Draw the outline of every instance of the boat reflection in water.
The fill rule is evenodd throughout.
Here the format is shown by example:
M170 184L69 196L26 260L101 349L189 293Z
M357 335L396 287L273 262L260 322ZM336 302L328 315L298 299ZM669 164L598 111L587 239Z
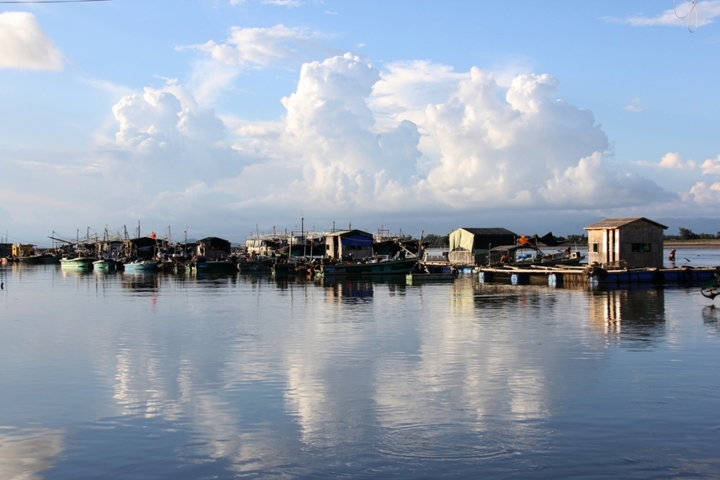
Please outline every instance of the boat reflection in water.
M720 333L720 309L715 307L715 305L704 306L702 310L701 315L706 326L710 330L714 333Z
M218 271L208 271L197 270L189 272L179 276L186 282L193 282L197 287L205 289L221 289L238 284L238 274L237 270L224 272Z
M366 279L355 279L339 277L326 277L320 281L325 290L326 297L330 302L345 303L356 303L371 302L373 297L373 281Z
M501 283L478 283L474 275L460 275L454 282L447 284L429 284L421 285L423 293L447 295L454 315L459 317L473 319L489 319L497 315L501 317L507 316L508 312L503 310L509 307L513 308L524 305L526 306L534 302L538 297L539 288L527 286L519 287ZM445 293L448 288L450 293Z
M665 289L649 287L630 290L619 290L597 291L588 294L590 325L595 329L614 338L620 339L624 342L630 342L636 347L649 346L656 340L665 336Z
M403 275L377 275L370 277L322 277L317 280L318 284L323 286L326 292L327 298L346 303L354 303L366 301L371 301L376 292L383 292L387 291L389 296L405 295L407 286L405 276Z
M158 293L160 289L162 276L156 272L136 272L130 273L126 272L122 274L122 287L135 293L145 294L150 293Z
M91 276L93 275L93 271L91 267L87 268L61 268L60 270L63 278L71 278Z

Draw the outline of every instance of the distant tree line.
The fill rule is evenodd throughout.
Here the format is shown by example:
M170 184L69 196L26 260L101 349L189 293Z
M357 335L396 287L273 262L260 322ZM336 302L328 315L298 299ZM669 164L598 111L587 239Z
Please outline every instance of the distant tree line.
M702 233L698 234L694 233L690 228L679 227L679 235L664 235L664 240L709 240L720 239L720 231L715 234Z
M576 244L587 244L588 240L587 235L583 234L570 234L566 237L560 236L553 236L557 242L561 243Z
M429 247L444 247L449 245L449 234L447 235L428 234L423 237L423 242L427 242Z

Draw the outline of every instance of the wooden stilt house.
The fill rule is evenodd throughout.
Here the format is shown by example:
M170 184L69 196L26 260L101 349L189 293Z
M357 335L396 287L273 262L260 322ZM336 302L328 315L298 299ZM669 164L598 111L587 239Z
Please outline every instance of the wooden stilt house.
M609 218L583 228L588 231L588 264L596 263L611 268L635 268L650 267L659 268L663 267L663 231L669 227L643 217L635 217L631 218Z

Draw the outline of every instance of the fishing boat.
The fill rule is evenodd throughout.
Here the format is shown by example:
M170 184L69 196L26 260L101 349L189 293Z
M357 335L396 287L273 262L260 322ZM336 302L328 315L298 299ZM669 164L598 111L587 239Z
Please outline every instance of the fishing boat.
M238 265L234 262L230 260L212 259L204 257L198 257L190 262L186 267L186 271L201 273L234 273L238 272Z
M159 269L159 262L156 260L136 260L124 264L124 270L126 273L149 272L157 272Z
M55 264L60 263L60 257L56 255L49 253L44 253L40 254L35 254L27 256L23 256L17 257L17 262L24 264Z
M395 274L406 275L412 272L420 257L412 257L392 260L381 257L373 257L365 260L321 264L318 275L331 276L356 275L393 275Z
M60 261L61 268L71 270L92 270L93 264L97 259L96 257L84 256L77 256L75 257L61 258Z
M14 244L11 248L12 253L11 257L11 261L17 262L23 264L58 264L61 256L50 252L51 251L40 252L35 245L25 244Z
M276 261L276 257L260 256L251 255L250 258L242 257L238 258L238 266L240 273L272 273L272 267Z
M316 272L312 262L301 260L295 261L282 261L272 264L272 274L277 277L284 276L314 276Z
M114 271L119 267L117 266L122 264L113 259L102 258L93 262L93 269L97 271L103 272Z

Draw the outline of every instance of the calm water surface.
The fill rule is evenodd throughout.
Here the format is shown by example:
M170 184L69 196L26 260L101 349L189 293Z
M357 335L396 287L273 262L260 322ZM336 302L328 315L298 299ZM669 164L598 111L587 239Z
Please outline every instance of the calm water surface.
M464 276L451 283L405 285L405 280L312 282L243 275L200 278L191 276L72 273L53 266L23 267L0 267L0 443L0 479L61 479L392 478L609 478L720 478L720 315L696 288L637 288L613 291L482 284L473 276ZM712 264L720 251L678 251L678 260Z

